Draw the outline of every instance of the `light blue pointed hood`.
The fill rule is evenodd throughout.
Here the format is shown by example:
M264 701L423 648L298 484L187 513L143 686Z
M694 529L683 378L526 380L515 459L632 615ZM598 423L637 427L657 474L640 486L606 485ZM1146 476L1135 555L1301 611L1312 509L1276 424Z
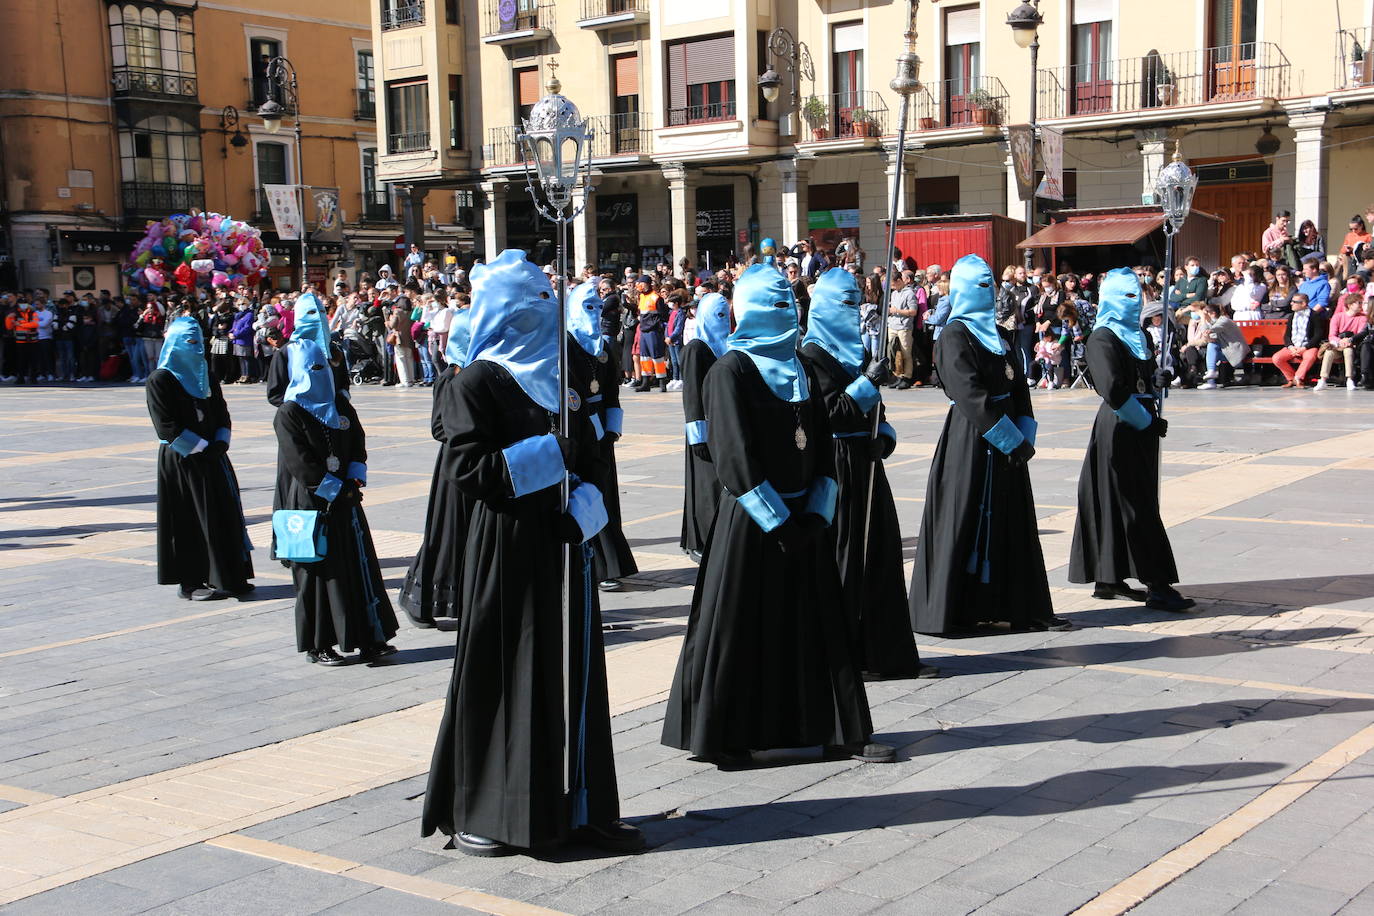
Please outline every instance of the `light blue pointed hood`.
M727 351L730 332L731 306L724 296L717 292L703 294L696 307L695 329L696 338L701 340L710 348L718 359Z
M1102 279L1099 288L1099 304L1094 324L1095 328L1105 328L1121 340L1136 358L1143 360L1151 358L1141 326L1142 297L1139 279L1132 269L1123 267L1109 271Z
M982 258L976 255L966 255L958 260L951 271L950 288L951 310L946 324L957 321L963 323L975 339L988 351L1003 356L1007 350L1005 342L998 331L995 306L996 289L991 268Z
M295 341L307 337L315 340L327 355L330 351L331 340L325 308L316 295L312 293L304 293L297 298L294 305L294 319L291 340Z
M491 263L474 266L469 276L472 285L471 332L468 354L469 364L477 360L491 361L504 367L527 395L550 413L559 413L563 395L559 388L558 358L561 335L558 310L548 278L517 249L506 249Z
M791 289L784 276L769 264L757 264L746 269L734 287L734 306L737 327L728 340L728 349L742 352L753 362L774 395L787 402L796 403L808 400L809 392L805 375L796 351L799 336L798 309Z
M466 366L469 360L471 333L471 309L457 309L451 320L448 338L444 353L445 360L450 364L462 368Z
M168 325L159 358L157 368L166 369L174 375L187 393L198 400L208 398L210 390L208 366L204 354L204 333L198 322L190 316L182 316L175 319Z
M838 267L824 271L812 289L807 332L802 344L814 343L832 356L855 378L863 365L864 351L860 330L860 307L862 296L855 277L848 271Z
M337 410L333 373L328 361L328 353L312 337L303 337L292 342L285 349L287 354L290 380L283 400L296 403L327 427L334 429L343 428L343 419Z
M589 280L581 283L569 292L567 303L567 329L583 350L593 357L600 357L605 350L605 341L600 330L601 299L598 294L598 283Z

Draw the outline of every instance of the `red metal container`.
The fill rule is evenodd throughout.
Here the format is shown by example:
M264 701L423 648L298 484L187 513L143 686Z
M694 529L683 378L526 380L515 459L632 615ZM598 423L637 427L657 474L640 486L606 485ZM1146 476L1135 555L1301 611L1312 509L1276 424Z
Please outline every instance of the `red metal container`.
M947 271L960 257L975 253L989 263L996 277L1004 266L1023 264L1023 254L1014 247L1024 236L1024 223L998 214L967 214L961 215L906 218L898 220L895 243L902 256L914 260L920 268L937 263Z

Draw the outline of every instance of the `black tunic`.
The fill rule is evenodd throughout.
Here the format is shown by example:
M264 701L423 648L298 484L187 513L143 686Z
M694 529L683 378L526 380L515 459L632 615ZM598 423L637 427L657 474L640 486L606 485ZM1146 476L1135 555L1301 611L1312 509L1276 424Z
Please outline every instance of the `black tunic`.
M699 569L686 633L665 715L662 743L704 756L766 749L848 744L869 739L872 729L866 694L848 639L840 582L832 548L824 537L813 538L804 549L788 552L748 514L737 498L768 481L794 512L804 511L807 497L786 498L835 473L829 423L813 377L810 381L812 398L799 404L785 403L768 389L752 361L740 352L727 352L710 372L705 385L706 414L710 417L708 444L723 487L719 509ZM798 450L796 435L799 424L806 436L805 449Z
M442 392L457 374L457 367L449 366L441 372L434 383L430 431L441 447L436 458L424 527L424 540L409 568L399 595L399 604L417 625L432 626L437 618L456 618L460 616L458 590L473 500L459 490L443 472L444 420L440 410L446 402Z
M952 400L930 471L909 599L912 627L916 632L936 634L969 629L983 622L1008 622L1015 628L1050 619L1052 608L1039 537L1028 466L1014 463L983 436L1002 418L1032 417L1032 409L1024 375L1015 351L999 356L982 347L961 322L951 322L937 341L934 361L946 393Z
M598 444L599 455L604 468L606 486L603 495L609 522L592 541L595 578L599 581L624 578L638 572L636 561L622 529L622 517L615 456L615 441L606 431L606 419L608 410L620 408L620 376L617 367L608 356L598 359L590 355L571 338L568 347L571 381L587 405L589 417L595 416L601 435Z
M459 591L460 615L453 671L431 765L421 825L421 834L469 832L520 848L543 847L565 839L571 827L572 801L563 789L564 736L562 666L561 569L566 547L559 535L569 520L562 517L557 486L513 498L502 449L556 428L557 418L529 398L501 365L477 359L444 388L442 472L474 501ZM591 575L590 548L572 547L571 647L574 723L585 696L585 763L588 823L604 824L619 817L599 606ZM604 478L592 428L584 409L573 413L573 437L578 445L577 476L600 487Z
M689 446L686 450L684 507L680 545L684 551L700 553L704 550L720 499L721 486L712 462L699 459ZM718 360L708 344L701 340L693 340L684 347L681 356L683 381L682 398L685 420L687 424L707 420L703 395L704 380Z
M327 550L323 560L310 563L290 563L296 590L295 610L298 651L319 651L337 646L344 652L368 648L390 639L397 632L397 622L385 586L358 490L349 482L331 504L313 494L327 473L326 459L333 454L340 463L334 475L342 480L351 462L366 462L365 434L350 403L340 397L337 410L349 421L346 429L331 430L293 401L282 402L273 421L278 441L278 473L285 478L282 508L328 510L326 518Z
M800 350L826 406L833 435L838 496L835 520L827 535L835 551L844 592L851 637L862 671L886 677L916 676L921 665L909 621L901 536L896 508L883 465L869 455L873 413L864 411L845 391L854 378L831 354L815 344L808 344ZM868 538L867 563L863 560L870 474L874 471L871 528Z
M1153 379L1154 359L1138 360L1111 330L1099 328L1090 335L1085 351L1094 386L1103 399L1095 421L1079 480L1077 517L1070 559L1068 581L1116 583L1132 576L1148 584L1174 584L1179 579L1168 535L1161 519L1159 500L1160 446L1156 433L1131 427L1113 411L1136 399L1153 419L1157 412Z
M207 399L194 399L168 369L153 370L146 382L147 405L156 433L163 442L159 447L157 493L157 533L158 583L209 587L234 592L242 591L254 575L237 477L224 449L214 444L217 430L231 428L230 417L218 382L212 379ZM188 430L213 445L198 453L183 457L167 445Z

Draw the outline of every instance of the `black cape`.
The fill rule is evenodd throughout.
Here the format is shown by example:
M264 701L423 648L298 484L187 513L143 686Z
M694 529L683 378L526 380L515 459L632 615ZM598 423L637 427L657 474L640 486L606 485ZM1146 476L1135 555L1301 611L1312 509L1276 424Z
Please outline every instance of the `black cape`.
M688 446L686 453L683 520L680 546L684 551L702 553L720 500L721 486L712 462L699 459ZM684 346L681 357L683 382L682 399L685 421L689 424L707 419L703 394L704 380L717 361L715 354L703 340L693 340Z
M1116 583L1132 577L1148 584L1174 584L1179 578L1168 535L1161 519L1159 502L1160 444L1157 436L1148 430L1137 430L1120 419L1114 411L1134 398L1153 418L1157 413L1156 391L1152 380L1154 359L1139 360L1111 330L1099 328L1090 335L1085 352L1093 384L1104 400L1096 417L1079 480L1077 517L1070 558L1068 581Z
M827 533L835 552L844 592L847 617L857 659L863 671L885 677L915 677L921 666L909 620L901 536L896 508L882 462L869 456L873 413L864 411L845 391L854 378L830 353L814 343L802 347L801 354L816 381L827 410L833 436L838 497L834 523ZM870 476L875 473L867 559L864 563L865 526Z
M313 494L327 472L327 458L332 455L339 461L336 477L342 478L351 462L367 462L365 434L350 403L341 398L336 406L348 423L347 429L331 430L295 402L287 401L279 407L273 422L278 441L279 476L286 475L282 508L328 510L326 517L327 551L322 561L290 564L296 591L295 613L298 651L319 651L336 646L345 653L387 642L397 632L397 621L389 599L357 488L349 482L331 504Z
M561 569L566 547L559 534L565 529L556 486L514 499L503 453L508 445L555 430L558 419L530 399L501 365L479 359L468 366L444 389L441 413L445 421L442 472L474 501L459 590L460 616L453 671L431 765L421 824L421 834L471 832L520 848L546 847L567 838L574 805L564 790ZM590 567L590 549L572 547L572 719L579 722L585 696L584 755L574 746L572 758L585 760L587 822L604 825L619 816L599 607ZM592 425L582 409L573 413L573 437L577 444L577 476L599 486L604 480Z
M703 756L768 749L847 744L866 741L873 731L865 690L849 643L840 582L832 548L824 537L813 538L799 551L785 552L774 535L763 531L736 498L770 482L779 495L806 491L821 478L834 478L834 455L829 424L814 378L810 380L812 399L798 404L785 403L768 389L753 363L744 353L727 351L711 371L705 383L706 414L710 417L708 444L724 490L698 573L688 625L665 715L662 743ZM806 496L786 500L792 512L804 511ZM804 449L797 448L799 423L806 437Z
M437 618L456 618L460 616L458 592L473 500L458 489L454 482L442 473L444 433L443 405L452 403L443 398L443 391L458 373L457 367L449 366L439 374L434 384L431 418L431 433L440 446L435 464L424 527L424 539L407 572L398 599L401 606L418 626L433 626ZM456 425L456 420L451 420L448 425Z
M1002 357L982 347L961 322L950 322L936 343L935 363L946 393L952 400L930 470L909 598L912 628L919 633L937 634L967 630L985 622L1006 622L1017 628L1050 619L1052 608L1040 542L1028 466L1016 464L983 437L1001 418L1033 417L1028 388L1016 353L1010 348Z
M163 443L159 448L157 475L157 583L209 587L234 592L242 591L254 574L237 478L224 448L215 445L184 458L168 445L186 430L213 444L218 430L231 428L230 416L218 382L212 379L207 399L194 399L168 369L156 369L149 376L146 383L147 406L156 432Z
M616 437L606 431L607 411L620 409L620 376L616 365L607 354L601 359L591 356L570 337L568 347L571 383L587 405L588 417L595 417L594 426L600 436L597 447L605 476L604 500L609 522L592 540L595 579L600 581L627 577L639 572L633 553L623 532L615 453Z

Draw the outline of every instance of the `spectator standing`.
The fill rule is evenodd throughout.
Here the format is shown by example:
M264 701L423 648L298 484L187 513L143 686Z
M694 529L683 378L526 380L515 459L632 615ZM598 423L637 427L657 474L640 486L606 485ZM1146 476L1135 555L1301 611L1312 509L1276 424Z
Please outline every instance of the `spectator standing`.
M209 318L210 370L212 377L222 385L236 379L239 373L237 361L232 352L232 336L235 318L227 300L221 299L214 307Z
M388 333L387 342L393 349L394 361L400 386L404 388L414 387L415 383L414 370L415 344L412 334L412 328L410 300L403 295L393 301L386 322Z
M1270 226L1264 231L1261 241L1262 252L1269 259L1287 264L1292 268L1296 269L1301 261L1297 253L1295 241L1291 233L1292 213L1286 210L1278 210Z
M100 340L98 307L89 293L82 304L78 306L79 321L76 333L76 372L78 381L87 382L94 381L98 375L102 349Z
M1293 297L1285 335L1285 346L1273 355L1273 364L1285 377L1283 388L1303 388L1307 377L1317 357L1320 345L1326 339L1328 323L1324 314L1315 312L1310 308L1307 296L1300 292ZM1298 363L1295 373L1292 363Z
M892 363L892 370L896 380L891 385L894 389L905 390L913 387L915 374L914 355L914 333L916 320L920 314L911 271L894 272L891 276L892 291L889 306L887 333L887 350Z
M38 290L34 308L37 325L36 351L37 369L37 381L52 382L55 371L55 362L54 357L55 349L53 336L56 317L46 290Z
M998 295L996 316L999 326L1008 332L1008 339L1012 341L1028 384L1033 384L1032 377L1035 367L1033 356L1036 335L1033 318L1030 314L1036 291L1029 281L1025 266L1017 265L1003 270L1003 279Z
M52 336L55 358L54 381L75 381L75 351L76 333L79 323L79 312L72 303L69 296L64 295L56 304L53 310Z
M640 353L640 383L634 387L638 391L647 391L657 385L662 392L667 390L668 366L664 331L666 307L659 293L654 291L652 280L647 276L641 276L637 282L639 323L638 330Z
M681 364L685 326L688 315L688 305L685 291L679 290L668 295L670 310L666 330L669 361L669 378L667 391L677 391L682 389L682 368ZM796 271L795 266L789 270Z
M1296 240L1296 251L1300 261L1314 255L1324 258L1325 254L1325 242L1312 220L1308 219L1301 223Z
M877 358L882 331L881 324L881 305L882 291L880 279L875 275L859 278L862 290L862 303L860 307L861 337L865 351L873 358Z
M230 335L233 357L239 361L239 382L247 384L259 382L260 376L254 345L255 340L254 315L250 300L240 297L236 302L238 310L234 315Z
M1347 390L1356 389L1354 362L1358 340L1365 335L1368 324L1362 295L1347 293L1342 298L1343 310L1337 311L1330 323L1327 342L1321 347L1321 362L1319 379L1314 390L1321 390L1327 387L1332 365L1338 354L1343 358Z
M14 359L9 370L18 385L38 381L38 322L37 311L30 302L20 300L6 317L5 322L6 331L14 340Z

